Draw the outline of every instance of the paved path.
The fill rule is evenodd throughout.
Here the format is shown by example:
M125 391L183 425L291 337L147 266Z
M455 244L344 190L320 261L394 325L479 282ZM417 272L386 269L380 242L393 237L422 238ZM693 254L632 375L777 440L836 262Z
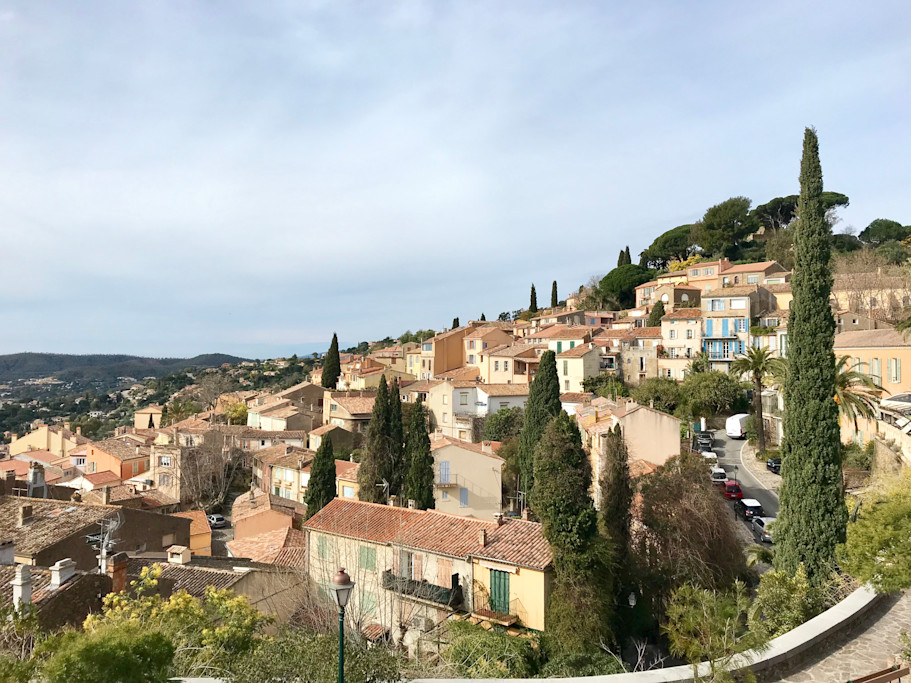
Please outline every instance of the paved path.
M899 635L903 630L911 633L911 592L907 592L902 596L888 597L849 630L827 643L825 648L816 652L814 657L783 678L763 679L782 683L842 683L886 668L896 663L896 656L902 651Z

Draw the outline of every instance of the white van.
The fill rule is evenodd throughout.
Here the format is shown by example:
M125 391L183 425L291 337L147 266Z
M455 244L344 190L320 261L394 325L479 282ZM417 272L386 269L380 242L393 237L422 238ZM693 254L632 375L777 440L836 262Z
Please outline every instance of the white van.
M731 438L740 439L746 438L746 421L749 416L750 415L742 413L731 416L726 421L726 435Z

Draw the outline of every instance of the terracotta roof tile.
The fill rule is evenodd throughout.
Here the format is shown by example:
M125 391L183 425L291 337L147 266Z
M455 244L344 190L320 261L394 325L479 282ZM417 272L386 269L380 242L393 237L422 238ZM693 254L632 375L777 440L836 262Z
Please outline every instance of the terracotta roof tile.
M430 450L434 451L447 446L454 446L490 457L496 460L505 462L502 457L496 455L496 451L500 448L502 442L494 441L484 441L480 443L473 443L437 433L430 442Z
M100 521L117 512L119 507L83 504L73 502L42 499L25 499L8 496L0 496L0 538L13 540L17 551L28 554L37 552L74 534L86 532ZM32 505L32 519L25 526L19 527L17 523L18 509L24 505Z
M786 270L775 261L767 261L763 262L751 263L746 264L734 265L722 271L722 275L742 273L762 272L775 265L780 266L782 271Z
M445 372L436 374L434 378L442 380L450 379L457 380L477 379L480 375L480 370L475 366L462 366Z
M488 396L494 397L501 396L525 396L529 394L530 388L530 384L521 383L517 384L477 384L478 391L484 393Z
M275 510L291 517L304 515L306 511L306 505L301 503L270 494L254 488L250 493L245 493L237 497L232 506L232 518L234 522L254 516L264 511Z
M558 324L550 326L529 334L528 338L557 339L584 339L585 336L595 334L603 328L586 326L582 325L572 326Z
M674 320L697 319L702 318L702 311L698 308L680 308L666 314L660 319L665 320Z
M579 358L584 356L591 352L597 352L597 348L593 347L589 347L586 343L586 345L577 346L571 349L566 350L556 355L559 358Z
M740 286L724 287L705 294L703 298L707 299L712 298L718 298L738 296L744 296L755 293L760 289L759 285L742 285Z
M911 346L911 341L902 334L894 329L877 329L873 330L861 330L842 332L834 337L834 348L839 349L866 348L884 348L907 347Z
M303 524L305 528L379 543L391 543L398 539L407 525L422 515L422 511L363 502L345 498L335 498Z
M588 392L567 392L559 396L561 403L581 403L585 401L589 401L596 395Z
M351 416L366 415L372 413L375 401L375 397L371 396L333 396L332 399L334 401L348 412Z
M226 544L234 558L248 558L257 562L301 568L305 567L306 553L306 536L304 532L289 527L269 531L240 539L230 541Z
M518 357L524 354L529 354L536 355L537 350L543 350L547 348L546 344L515 344L510 346L505 346L492 350L488 350L487 354L491 356L504 357Z
M210 527L204 510L193 510L176 513L171 516L189 519L191 520L190 531L191 536L210 532Z
M201 598L205 596L206 589L210 586L216 589L228 589L240 580L246 574L230 569L224 569L172 563L156 558L132 557L128 560L127 569L127 576L130 581L138 578L143 567L158 565L162 568L160 578L173 583L172 591L175 593L182 590L197 598Z
M126 443L118 438L110 438L95 442L91 445L119 460L124 461L140 458L148 457L148 450Z
M121 478L118 474L108 471L102 471L84 475L84 479L90 483L95 487L117 483L121 482Z

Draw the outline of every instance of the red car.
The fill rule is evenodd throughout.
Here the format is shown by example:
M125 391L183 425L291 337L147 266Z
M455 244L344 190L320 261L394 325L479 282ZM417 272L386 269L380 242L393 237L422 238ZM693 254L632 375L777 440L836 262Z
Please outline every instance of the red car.
M727 480L724 485L724 494L727 499L743 499L743 493L738 482L731 480Z

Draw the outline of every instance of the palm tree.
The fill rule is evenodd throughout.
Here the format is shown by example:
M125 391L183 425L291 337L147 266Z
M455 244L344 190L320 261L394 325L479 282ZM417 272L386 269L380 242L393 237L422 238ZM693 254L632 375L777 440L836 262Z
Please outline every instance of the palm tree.
M733 362L730 370L731 374L740 375L750 375L754 385L753 398L755 419L757 424L758 442L759 452L765 451L765 432L764 427L761 396L765 380L771 373L773 369L771 351L767 348L760 348L750 347L746 353L738 356Z
M686 370L686 374L695 374L711 371L711 363L708 352L703 351L695 354L689 364Z
M767 564L771 565L773 561L775 552L774 547L767 547L763 545L754 545L756 544L745 547L746 563L748 567L753 567L759 564Z
M836 358L836 377L834 391L834 399L838 405L840 415L852 423L856 432L858 417L873 418L881 395L885 390L870 376L862 371L862 363L853 364L849 354ZM770 374L774 382L783 385L787 380L788 364L786 359L777 358L772 361Z

